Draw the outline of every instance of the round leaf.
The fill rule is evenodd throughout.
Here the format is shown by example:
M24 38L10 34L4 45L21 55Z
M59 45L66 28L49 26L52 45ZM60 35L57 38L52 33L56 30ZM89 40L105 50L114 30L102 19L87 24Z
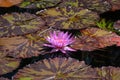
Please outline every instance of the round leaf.
M24 79L33 80L55 80L53 79L57 80L55 79L60 80L68 80L72 79L73 80L88 79L92 79L95 74L93 73L94 74L90 73L95 71L91 69L91 71L89 66L88 68L87 64L86 66L83 61L80 62L74 59L70 58L66 59L67 58L55 58L53 59L45 60L37 62L33 64L29 65L24 68L20 70L19 71L14 77L15 80L20 80Z
M114 33L99 29L100 28L89 28L81 30L81 34L83 35L78 37L80 38L76 38L76 40L73 44L72 46L74 49L86 51L91 51L102 48L109 46L111 46L117 43L112 41L111 42L111 38L116 36L117 38L118 35Z
M11 14L7 14L0 16L0 37L4 37L8 36L9 37L18 35L22 35L35 32L36 31L41 30L43 27L45 23L41 18L33 14L25 13L17 14L19 13L13 13Z
M54 8L45 10L41 12L36 13L42 16L41 17L47 22L47 25L60 29L79 29L88 27L96 25L96 21L100 20L99 19L99 18L98 14L87 9L76 8L72 9L71 7L67 8L66 7L64 8Z

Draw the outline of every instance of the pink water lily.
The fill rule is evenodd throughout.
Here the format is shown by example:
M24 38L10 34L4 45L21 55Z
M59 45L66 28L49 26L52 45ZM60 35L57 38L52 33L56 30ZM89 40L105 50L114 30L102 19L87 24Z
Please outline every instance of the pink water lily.
M64 32L66 33L59 31L52 31L54 32L50 33L50 35L46 37L46 40L50 43L47 44L45 44L43 45L49 47L53 48L51 52L55 52L60 51L63 53L66 53L66 51L76 51L69 46L69 45L73 43L74 42L74 38L70 36L72 35L67 33L69 32Z

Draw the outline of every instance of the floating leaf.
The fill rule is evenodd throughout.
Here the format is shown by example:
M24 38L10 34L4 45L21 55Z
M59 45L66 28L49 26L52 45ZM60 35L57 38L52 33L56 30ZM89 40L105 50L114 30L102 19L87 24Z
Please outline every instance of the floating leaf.
M110 67L110 75L112 79L113 80L119 80L120 78L120 68L118 67L114 68L116 67Z
M23 0L0 0L0 7L10 7L17 4L21 3Z
M0 75L7 74L5 73L11 72L16 69L19 65L20 64L20 60L11 58L3 57L5 58L0 58Z
M112 11L119 10L120 8L120 0L106 0L109 1L110 5L111 3L112 8L111 9Z
M20 36L13 37L9 38L9 37L0 38L0 48L1 46L0 51L0 53L3 57L3 53L5 57L7 55L17 58L25 58L34 56L38 56L40 54L40 50L42 50L43 42L44 44L45 40L43 36L45 35L41 34L40 33L44 33L44 31L42 32L43 31L38 31L39 33L39 36L38 33L33 34L29 34L22 37ZM46 35L46 32L45 33Z
M63 8L54 8L45 10L41 12L36 13L42 16L41 17L47 22L47 25L57 28L62 29L79 29L92 26L96 25L96 21L100 20L99 19L99 18L98 14L87 9L75 8L73 9L69 7L70 8L66 8L67 7Z
M37 8L47 8L55 6L59 3L60 3L61 0L24 0L20 5L19 3L19 7L24 8L34 8L32 9Z
M48 59L46 59L42 61L37 62L33 64L29 65L18 71L14 77L15 80L119 80L120 71L119 68L111 67L112 66L97 68L92 68L89 66L85 65L83 61L78 61L74 59L70 58L66 59L67 58L56 58L52 59L46 60Z
M40 30L44 30L42 29L44 26L45 22L39 17L33 14L25 13L17 14L19 13L13 13L11 14L7 14L0 16L0 37L4 37L8 36L9 37L19 35L24 35L25 34L34 32Z
M53 59L45 60L37 62L33 64L29 65L26 67L18 71L18 72L14 77L15 80L22 80L26 79L31 80L55 80L53 79L58 80L94 80L98 78L99 78L94 71L94 69L90 68L90 66L85 65L83 61L80 62L74 59L70 58L66 59L67 58L55 58Z
M79 50L92 51L97 49L102 48L116 44L116 42L111 41L111 38L117 36L115 37L119 36L114 33L99 29L100 28L86 28L88 29L81 30L81 32L82 36L81 36L78 38L77 38L75 42L72 46L73 48Z
M3 52L5 57L7 55L17 58L26 58L30 57L37 56L42 53L40 52L43 48L43 45L46 41L44 36L50 35L49 34L49 30L50 32L54 30L50 30L51 28L48 29L44 29L44 31L39 31L35 33L31 34L29 34L22 36L18 36L9 38L9 37L0 38L0 45L1 49L0 47L0 52ZM2 56L2 53L1 54Z
M95 11L99 13L103 13L110 10L111 8L111 4L106 0L82 0L80 5L81 7L81 3L83 7L93 11Z
M106 0L63 0L61 4L58 6L63 7L79 8L77 7L82 8L83 8L91 10L99 13L103 13L110 10L111 8L111 7L110 3Z

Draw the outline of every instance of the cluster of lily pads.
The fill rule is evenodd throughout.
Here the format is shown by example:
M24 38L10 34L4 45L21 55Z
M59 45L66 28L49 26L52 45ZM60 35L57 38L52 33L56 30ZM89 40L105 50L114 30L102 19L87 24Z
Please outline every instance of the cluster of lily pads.
M118 68L112 67L92 68L91 66L87 65L86 65L84 61L80 61L71 57L69 54L80 54L80 51L86 51L90 52L96 50L104 49L106 47L116 45L116 46L120 46L120 35L119 37L120 30L119 25L120 27L120 21L119 20L115 22L109 21L108 22L104 19L100 19L100 14L101 14L108 11L118 10L119 9L118 2L117 2L113 0L22 0L24 1L17 5L15 5L21 8L30 9L38 9L38 10L35 15L27 12L21 13L14 12L12 13L7 13L3 15L0 15L0 76L1 74L0 80L10 80L2 76L13 71L19 67L22 60L23 59L35 57L43 56L48 54L53 55L58 53L59 55L57 57L53 58L45 58L42 60L37 61L32 64L29 64L21 69L18 70L12 78L14 80L118 80L118 78L120 74L120 69ZM116 4L117 8L114 8Z

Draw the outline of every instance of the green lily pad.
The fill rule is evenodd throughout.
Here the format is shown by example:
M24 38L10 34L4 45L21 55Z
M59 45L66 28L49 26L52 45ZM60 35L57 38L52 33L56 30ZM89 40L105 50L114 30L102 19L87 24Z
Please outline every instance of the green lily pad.
M20 64L20 60L11 58L3 57L4 58L0 58L0 75L1 75L11 72L16 69L19 65Z
M22 35L35 32L36 31L41 30L44 26L45 22L39 17L33 14L25 13L17 14L19 13L10 13L12 14L7 14L0 16L0 37L7 37Z
M115 45L117 43L112 41L111 42L111 38L116 36L117 38L118 35L114 33L110 32L97 28L89 28L81 30L81 34L83 35L78 37L80 38L76 38L76 40L71 47L75 48L74 49L86 51L91 51L102 48L109 46Z
M79 29L87 27L94 26L96 25L96 21L100 20L99 19L99 18L98 14L87 9L75 8L73 9L69 7L69 9L65 7L66 8L54 8L45 10L37 13L37 14L41 15L41 17L45 20L47 25L50 26L55 27L53 28L64 29Z
M19 7L24 8L32 8L33 9L38 8L42 9L40 8L47 8L55 6L59 3L60 3L61 0L25 0L20 4L18 5Z

